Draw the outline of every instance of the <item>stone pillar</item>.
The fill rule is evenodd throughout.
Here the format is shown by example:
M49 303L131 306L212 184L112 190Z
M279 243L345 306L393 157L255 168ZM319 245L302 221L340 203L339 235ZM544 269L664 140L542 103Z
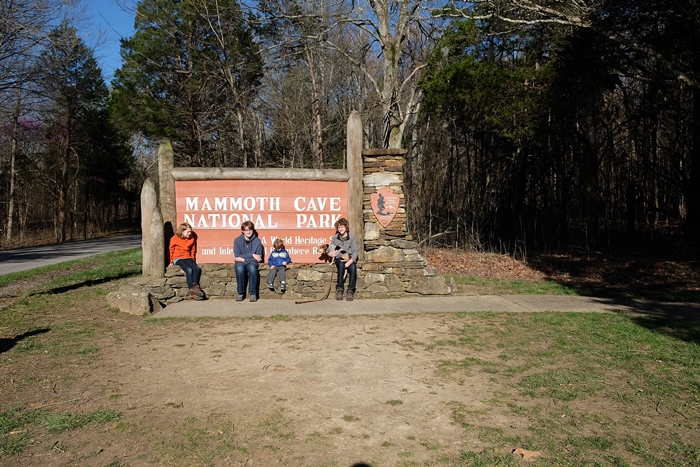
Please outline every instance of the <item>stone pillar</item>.
M349 173L348 190L348 219L350 227L350 231L354 233L357 239L359 250L359 259L364 258L363 229L363 221L362 217L363 203L363 172L362 149L362 125L359 112L352 111L348 120L347 127L347 169Z
M364 163L363 167L364 171L363 215L365 250L370 251L383 246L389 246L395 240L411 240L412 236L408 234L405 203L403 175L404 155L408 152L403 149L368 149L363 151ZM373 211L371 204L371 196L382 189L388 189L399 198L399 204L391 222L385 227L380 224Z
M150 255L149 274L151 278L160 278L164 277L165 269L167 265L165 258L164 239L164 227L163 218L159 208L154 209L150 224L150 237L151 243L150 247L151 251Z
M152 248L151 221L155 211L159 211L157 204L157 196L154 183L150 178L146 178L142 187L140 202L141 208L142 253L142 275L146 276L150 276L151 272L152 256Z
M176 218L175 181L172 174L174 166L174 155L171 143L168 139L163 139L160 144L158 152L159 181L160 195L160 205L164 223L170 222L172 226L175 226Z
M159 147L158 154L160 209L164 221L163 229L164 235L163 240L165 260L169 264L168 244L174 233L177 222L175 188L175 181L172 174L174 167L174 154L170 140L165 137L161 142Z

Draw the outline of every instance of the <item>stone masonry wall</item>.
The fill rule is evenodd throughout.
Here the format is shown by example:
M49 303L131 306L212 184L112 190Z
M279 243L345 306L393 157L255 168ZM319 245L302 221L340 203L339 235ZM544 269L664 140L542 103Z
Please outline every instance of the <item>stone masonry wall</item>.
M413 238L408 234L403 185L403 173L404 157L406 150L386 149L382 150L363 150L363 202L364 242L365 251L371 251L382 246L389 246L393 240L400 239L410 240ZM370 199L371 194L382 188L389 188L399 196L400 202L397 212L389 225L385 228L377 220L372 210Z
M390 246L378 248L370 253L371 258L358 261L358 274L356 298L390 298L403 297L415 294L447 294L451 291L445 286L444 279L436 273L418 253L415 243L396 239ZM285 294L279 293L279 282L275 283L276 293L267 290L265 278L269 269L266 264L261 264L259 271L260 278L259 297L263 299L317 299L325 296L329 286L334 293L337 269L330 263L322 264L294 264L287 269L287 290ZM163 278L136 277L129 280L130 285L135 289L146 289L155 305L165 306L185 299L187 295L187 288L184 274L178 266L169 266ZM236 279L232 264L203 264L200 284L208 298L234 298L237 293ZM431 283L431 277L443 279L441 283Z

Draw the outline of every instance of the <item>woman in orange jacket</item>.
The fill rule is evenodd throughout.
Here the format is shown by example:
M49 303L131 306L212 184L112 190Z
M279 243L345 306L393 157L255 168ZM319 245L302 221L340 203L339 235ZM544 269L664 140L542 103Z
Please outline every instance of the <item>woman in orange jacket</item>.
M196 264L197 236L193 231L191 225L182 222L177 228L174 235L171 239L169 249L171 263L178 266L185 272L189 293L189 297L197 300L201 300L205 299L204 293L201 289L199 283L201 272L201 268Z

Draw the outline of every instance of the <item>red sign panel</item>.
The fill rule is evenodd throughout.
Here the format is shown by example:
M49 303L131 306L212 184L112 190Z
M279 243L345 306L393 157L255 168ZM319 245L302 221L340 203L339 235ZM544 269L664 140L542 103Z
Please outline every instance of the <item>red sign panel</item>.
M178 223L186 222L192 225L198 236L197 263L234 263L233 240L241 234L240 223L249 220L254 223L259 237L265 249L265 262L275 239L281 238L294 263L322 262L318 248L319 244L328 243L335 232L334 222L341 217L347 217L347 182L276 180L212 180L208 181L175 181L177 219Z

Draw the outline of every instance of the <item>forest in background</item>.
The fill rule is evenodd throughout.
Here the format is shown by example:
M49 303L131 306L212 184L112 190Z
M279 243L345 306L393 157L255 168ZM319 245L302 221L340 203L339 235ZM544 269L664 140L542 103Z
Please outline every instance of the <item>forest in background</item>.
M422 244L459 246L521 254L530 251L577 251L608 254L639 249L665 255L692 254L700 232L700 15L698 0L550 0L406 1L263 0L241 3L234 0L116 0L135 11L135 34L122 42L122 65L107 84L90 48L78 32L80 0L18 0L0 3L0 202L3 248L99 236L139 224L138 196L144 179L155 174L155 153L162 137L173 141L177 166L343 168L347 117L355 109L362 115L365 148L400 147L407 149L405 176L409 229Z

